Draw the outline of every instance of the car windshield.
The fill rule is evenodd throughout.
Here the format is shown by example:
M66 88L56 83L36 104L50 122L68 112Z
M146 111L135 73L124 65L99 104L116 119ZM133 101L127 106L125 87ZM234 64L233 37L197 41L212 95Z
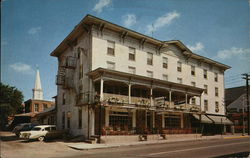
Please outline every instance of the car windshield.
M40 131L42 129L39 127L35 127L31 130L34 131Z

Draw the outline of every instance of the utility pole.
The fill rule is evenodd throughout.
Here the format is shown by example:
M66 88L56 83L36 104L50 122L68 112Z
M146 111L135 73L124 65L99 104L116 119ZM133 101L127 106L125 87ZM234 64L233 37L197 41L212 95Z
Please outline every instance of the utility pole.
M250 113L249 98L249 89L248 80L250 80L250 77L249 79L250 75L246 73L241 75L244 76L242 78L246 80L246 90L247 104L247 123L248 129L247 127L248 131L248 135L250 135Z
M242 134L244 137L245 133L245 127L244 114L244 110L245 106L244 101L245 103L245 97L243 96L242 108L242 112L243 116L242 117L243 121L242 125L243 124Z

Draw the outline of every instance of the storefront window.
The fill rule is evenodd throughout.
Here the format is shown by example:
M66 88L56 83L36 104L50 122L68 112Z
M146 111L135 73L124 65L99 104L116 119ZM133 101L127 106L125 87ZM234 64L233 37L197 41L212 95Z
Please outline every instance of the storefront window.
M167 114L166 116L165 114L165 127L168 128L181 128L181 120L180 115L171 114Z
M132 113L127 112L123 112L111 111L109 117L109 125L113 127L115 131L116 130L128 130L132 129Z

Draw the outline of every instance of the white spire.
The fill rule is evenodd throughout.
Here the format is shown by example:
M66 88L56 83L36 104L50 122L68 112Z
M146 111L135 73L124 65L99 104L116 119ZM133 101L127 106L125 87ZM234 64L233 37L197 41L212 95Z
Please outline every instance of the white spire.
M39 70L37 67L36 76L35 85L33 91L33 99L42 100L43 100L43 90L42 89L40 75Z

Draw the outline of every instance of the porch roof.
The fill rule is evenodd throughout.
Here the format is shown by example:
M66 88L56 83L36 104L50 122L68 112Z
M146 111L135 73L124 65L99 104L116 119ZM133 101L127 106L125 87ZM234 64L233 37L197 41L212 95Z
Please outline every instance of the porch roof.
M207 117L209 117L212 121L213 119L214 124L221 124L232 125L233 124L232 121L231 121L225 116L219 116L211 115L207 115Z
M180 88L183 89L188 92L195 92L200 94L202 93L204 89L196 87L173 82L161 80L159 79L142 76L124 72L113 70L102 68L98 68L86 74L87 75L93 79L97 79L101 77L105 77L105 75L109 74L111 75L123 77L127 79L127 82L131 81L133 79L137 80L146 81L152 84L153 85L158 85L156 84L167 86L164 88L172 89L176 89Z

